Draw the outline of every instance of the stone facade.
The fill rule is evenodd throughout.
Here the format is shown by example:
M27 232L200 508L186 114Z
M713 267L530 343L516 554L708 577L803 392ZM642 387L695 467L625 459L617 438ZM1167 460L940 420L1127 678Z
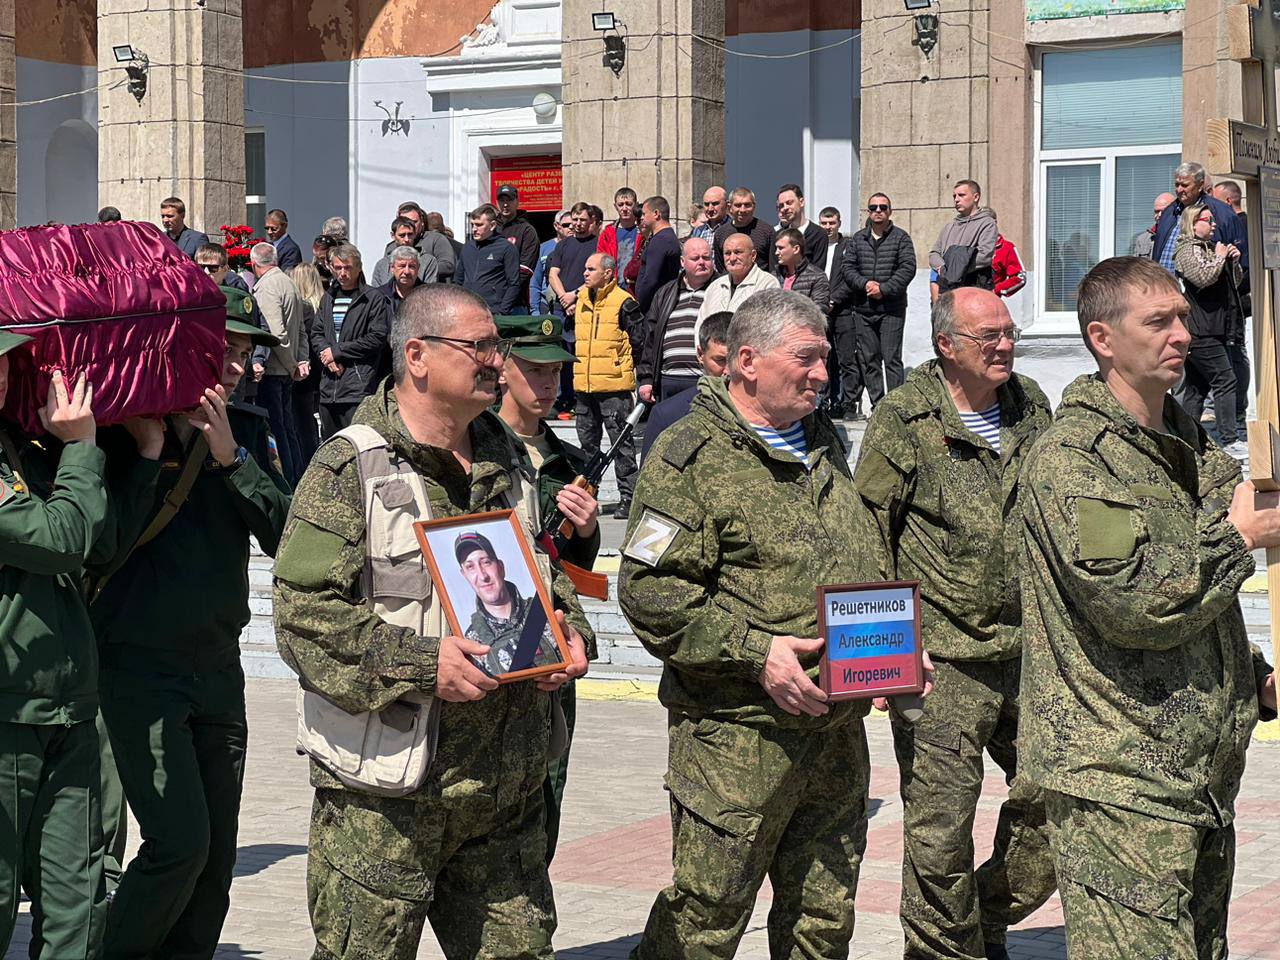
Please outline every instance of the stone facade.
M16 108L10 105L16 98L15 0L0 0L0 230L16 226L17 196Z
M915 240L918 258L923 261L944 223L955 216L950 194L955 180L970 177L984 186L984 201L1001 209L1024 198L994 195L988 175L991 168L990 93L992 75L987 35L992 18L1006 15L990 13L990 6L1007 6L1023 16L1021 3L980 0L947 4L925 11L941 20L937 44L927 56L915 44L914 12L907 12L901 0L864 0L862 45L861 182L863 199L875 190L888 190L893 201L895 222L909 232Z
M618 78L601 63L605 51L601 33L592 30L591 14L601 9L597 1L567 0L562 4L564 137L563 149L564 199L567 204L582 201L596 204L611 215L614 190L627 184L642 198L660 193L670 202L674 221L684 218L690 203L699 201L706 186L723 180L724 156L724 3L713 0L645 0L614 8L625 21L626 65Z
M216 235L221 224L244 222L244 96L241 0L207 0L201 7L184 0L100 0L98 8L98 71L101 85L114 84L121 75L111 47L126 43L149 56L148 90L139 104L124 84L101 90L99 105L99 202L118 207L126 219L158 220L160 201L173 194L186 201L188 224Z

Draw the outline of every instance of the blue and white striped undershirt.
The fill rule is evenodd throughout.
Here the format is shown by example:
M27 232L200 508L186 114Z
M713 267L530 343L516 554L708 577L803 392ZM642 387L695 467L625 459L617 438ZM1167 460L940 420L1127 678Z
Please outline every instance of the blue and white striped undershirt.
M797 421L792 427L785 431L780 432L768 426L752 424L753 428L764 442L774 449L790 454L807 466L808 450L802 421Z
M1000 432L1001 424L1000 407L999 402L983 411L975 412L958 411L961 420L968 429L988 442L997 453L1001 453Z

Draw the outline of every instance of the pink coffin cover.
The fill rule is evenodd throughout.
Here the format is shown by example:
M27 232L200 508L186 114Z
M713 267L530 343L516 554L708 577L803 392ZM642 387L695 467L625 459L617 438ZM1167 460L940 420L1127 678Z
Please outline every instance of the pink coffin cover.
M33 337L33 341L11 352L8 396L2 413L34 436L43 432L38 412L44 403L53 371L60 368L71 384L83 371L94 387L93 410L99 425L115 424L134 416L154 416L197 405L204 389L219 382L225 346L225 297L215 283L152 223L123 221L113 223L27 228L0 232L0 326Z

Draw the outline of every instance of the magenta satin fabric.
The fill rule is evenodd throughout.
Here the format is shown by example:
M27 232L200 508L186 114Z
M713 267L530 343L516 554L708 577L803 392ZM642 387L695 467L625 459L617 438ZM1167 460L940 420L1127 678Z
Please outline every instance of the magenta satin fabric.
M32 337L34 341L10 352L9 390L2 414L34 436L44 432L37 412L44 404L53 371L60 368L71 384L84 371L94 387L93 410L99 425L115 424L136 415L155 416L196 406L205 389L219 382L225 346L226 299L215 283L152 223L123 221L113 223L27 228L0 232L0 326Z

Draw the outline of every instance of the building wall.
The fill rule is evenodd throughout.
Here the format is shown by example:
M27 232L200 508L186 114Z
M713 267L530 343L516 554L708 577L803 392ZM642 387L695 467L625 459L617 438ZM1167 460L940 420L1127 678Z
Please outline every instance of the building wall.
M815 219L821 206L836 205L847 221L858 206L858 140L860 105L860 40L849 30L796 30L744 33L726 38L725 79L725 174L727 187L747 186L756 192L762 217L772 220L776 188L787 181L801 184L805 190L809 215ZM809 56L784 59L758 59L741 54L780 55L832 45L840 45Z
M41 224L52 219L74 223L94 221L99 204L97 197L97 99L96 92L17 109L17 224L22 225ZM21 57L17 60L17 91L20 100L46 98L96 87L97 68Z

